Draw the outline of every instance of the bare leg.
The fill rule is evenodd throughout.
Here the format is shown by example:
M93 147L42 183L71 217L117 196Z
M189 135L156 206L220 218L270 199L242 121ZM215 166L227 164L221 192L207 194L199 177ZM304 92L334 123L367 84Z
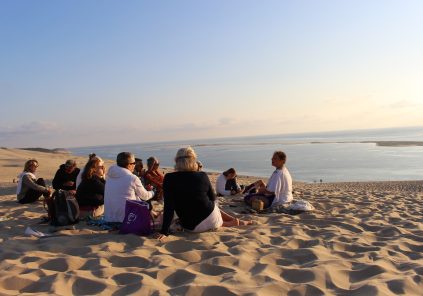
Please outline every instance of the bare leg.
M247 221L241 220L237 218L232 216L221 210L220 210L223 222L223 224L222 226L226 227L230 227L244 225L251 225L252 223L252 221Z

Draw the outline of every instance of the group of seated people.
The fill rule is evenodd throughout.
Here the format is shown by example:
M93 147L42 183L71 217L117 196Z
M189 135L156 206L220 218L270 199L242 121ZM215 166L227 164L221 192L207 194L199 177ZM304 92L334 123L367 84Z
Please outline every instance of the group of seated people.
M55 190L61 189L74 191L80 206L98 207L104 204L104 221L121 223L125 217L125 208L126 200L140 200L149 201L153 199L162 199L164 204L163 221L160 233L155 236L160 239L170 234L170 226L176 213L183 228L195 232L201 232L226 226L250 225L252 221L244 221L230 215L219 209L216 200L216 194L206 173L202 172L195 151L190 147L178 149L175 159L175 171L164 175L159 171L159 162L157 158L151 156L147 161L147 171L143 167L142 160L136 158L131 152L122 152L117 155L116 164L111 166L106 173L103 160L94 154L90 155L88 161L83 169L79 171L74 160L69 160L58 169L52 183ZM245 194L244 199L245 203L251 205L256 200L263 202L265 208L277 205L282 205L292 200L292 180L290 174L285 165L286 154L277 150L272 156L272 165L276 168L269 180L267 185L261 180L244 187L240 186L237 182L235 169L231 168L219 175L216 182L216 193L222 196L240 194ZM33 158L25 163L24 172L20 175L17 192L18 202L23 203L29 203L35 201L43 195L47 197L51 194L52 190L46 186L44 180L35 178L35 172L39 163Z

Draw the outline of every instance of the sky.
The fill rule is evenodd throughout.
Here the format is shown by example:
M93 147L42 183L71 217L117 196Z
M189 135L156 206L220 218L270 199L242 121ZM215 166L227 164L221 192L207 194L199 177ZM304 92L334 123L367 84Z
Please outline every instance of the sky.
M0 0L0 147L70 147L195 139L410 126L423 126L423 1L356 0L262 1L237 0L189 1L94 1Z

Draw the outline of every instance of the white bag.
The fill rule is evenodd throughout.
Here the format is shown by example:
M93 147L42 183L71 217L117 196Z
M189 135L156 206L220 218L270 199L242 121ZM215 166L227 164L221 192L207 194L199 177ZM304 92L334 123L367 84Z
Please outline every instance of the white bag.
M288 209L292 210L305 211L310 211L314 210L314 208L308 201L302 200L296 200L295 202L288 207Z

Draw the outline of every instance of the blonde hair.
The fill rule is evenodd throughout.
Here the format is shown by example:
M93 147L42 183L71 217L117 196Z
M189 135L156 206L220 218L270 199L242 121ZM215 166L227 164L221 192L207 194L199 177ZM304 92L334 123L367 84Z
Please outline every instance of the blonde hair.
M24 171L27 172L29 171L29 167L33 164L34 164L38 165L38 161L35 159L30 159L26 161L24 167Z
M198 171L197 156L195 152L192 147L188 146L189 147L179 149L176 154L175 159L175 170L178 171Z

